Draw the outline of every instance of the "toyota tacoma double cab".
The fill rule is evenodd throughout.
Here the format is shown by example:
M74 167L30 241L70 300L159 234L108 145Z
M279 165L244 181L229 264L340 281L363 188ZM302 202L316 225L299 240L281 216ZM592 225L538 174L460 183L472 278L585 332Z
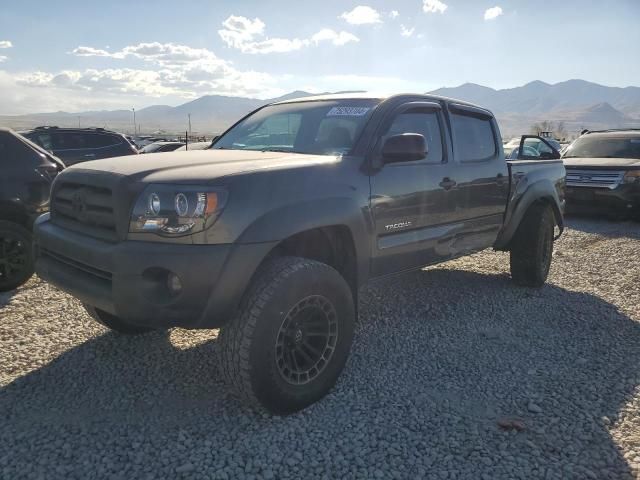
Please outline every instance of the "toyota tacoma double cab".
M424 95L399 95L383 98L346 94L291 100L264 106L241 119L216 140L209 151L173 152L138 160L110 159L83 163L61 172L52 188L51 213L40 217L36 226L36 271L41 277L81 300L94 319L114 331L129 335L169 327L221 328L218 340L221 369L226 380L249 404L280 415L297 411L322 398L333 387L346 362L354 334L359 288L369 280L438 263L491 247L510 252L512 277L517 284L539 288L548 277L554 241L563 229L565 169L558 155L505 162L497 122L490 111L459 101Z

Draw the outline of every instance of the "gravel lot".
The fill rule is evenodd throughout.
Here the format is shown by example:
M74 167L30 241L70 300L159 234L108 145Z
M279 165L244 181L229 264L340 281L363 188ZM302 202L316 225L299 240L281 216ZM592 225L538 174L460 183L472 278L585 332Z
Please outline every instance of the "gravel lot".
M216 365L216 331L154 333L135 338L118 337L92 322L74 299L35 279L12 295L0 295L0 478L10 480L25 478L61 479L232 478L459 478L482 479L509 478L640 478L640 223L574 219L556 249L550 283L538 291L515 287L508 278L508 255L486 252L422 271L378 282L363 291L353 353L337 388L329 397L300 414L284 418L258 415L241 407L223 386Z

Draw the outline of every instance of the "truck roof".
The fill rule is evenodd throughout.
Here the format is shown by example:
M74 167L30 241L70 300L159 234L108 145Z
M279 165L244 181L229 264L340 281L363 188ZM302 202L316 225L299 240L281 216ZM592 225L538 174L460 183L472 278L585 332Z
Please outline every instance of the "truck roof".
M377 94L369 92L353 92L349 93L329 94L318 95L289 99L273 103L273 105L306 102L334 100L366 99L383 101L392 98L400 98L404 97L408 99L414 99L418 96L426 101L444 101L477 108L485 111L493 115L490 111L484 107L468 102L448 97L429 94L403 93L399 94Z

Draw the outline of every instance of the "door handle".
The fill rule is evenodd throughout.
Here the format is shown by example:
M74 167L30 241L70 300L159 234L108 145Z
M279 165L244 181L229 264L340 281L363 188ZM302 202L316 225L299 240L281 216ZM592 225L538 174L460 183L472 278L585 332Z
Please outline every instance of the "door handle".
M458 183L448 177L445 177L439 184L443 189L448 190L449 190L455 186Z
M84 157L87 158L91 158L95 157L95 154L93 153L89 153L91 154L85 154Z

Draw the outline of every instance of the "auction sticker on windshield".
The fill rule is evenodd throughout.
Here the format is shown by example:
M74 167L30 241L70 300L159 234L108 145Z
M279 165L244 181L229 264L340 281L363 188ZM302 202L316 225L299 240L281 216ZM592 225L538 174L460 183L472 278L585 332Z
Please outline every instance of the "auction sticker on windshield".
M326 116L364 116L370 109L370 107L359 107L341 106L332 107L328 112Z

